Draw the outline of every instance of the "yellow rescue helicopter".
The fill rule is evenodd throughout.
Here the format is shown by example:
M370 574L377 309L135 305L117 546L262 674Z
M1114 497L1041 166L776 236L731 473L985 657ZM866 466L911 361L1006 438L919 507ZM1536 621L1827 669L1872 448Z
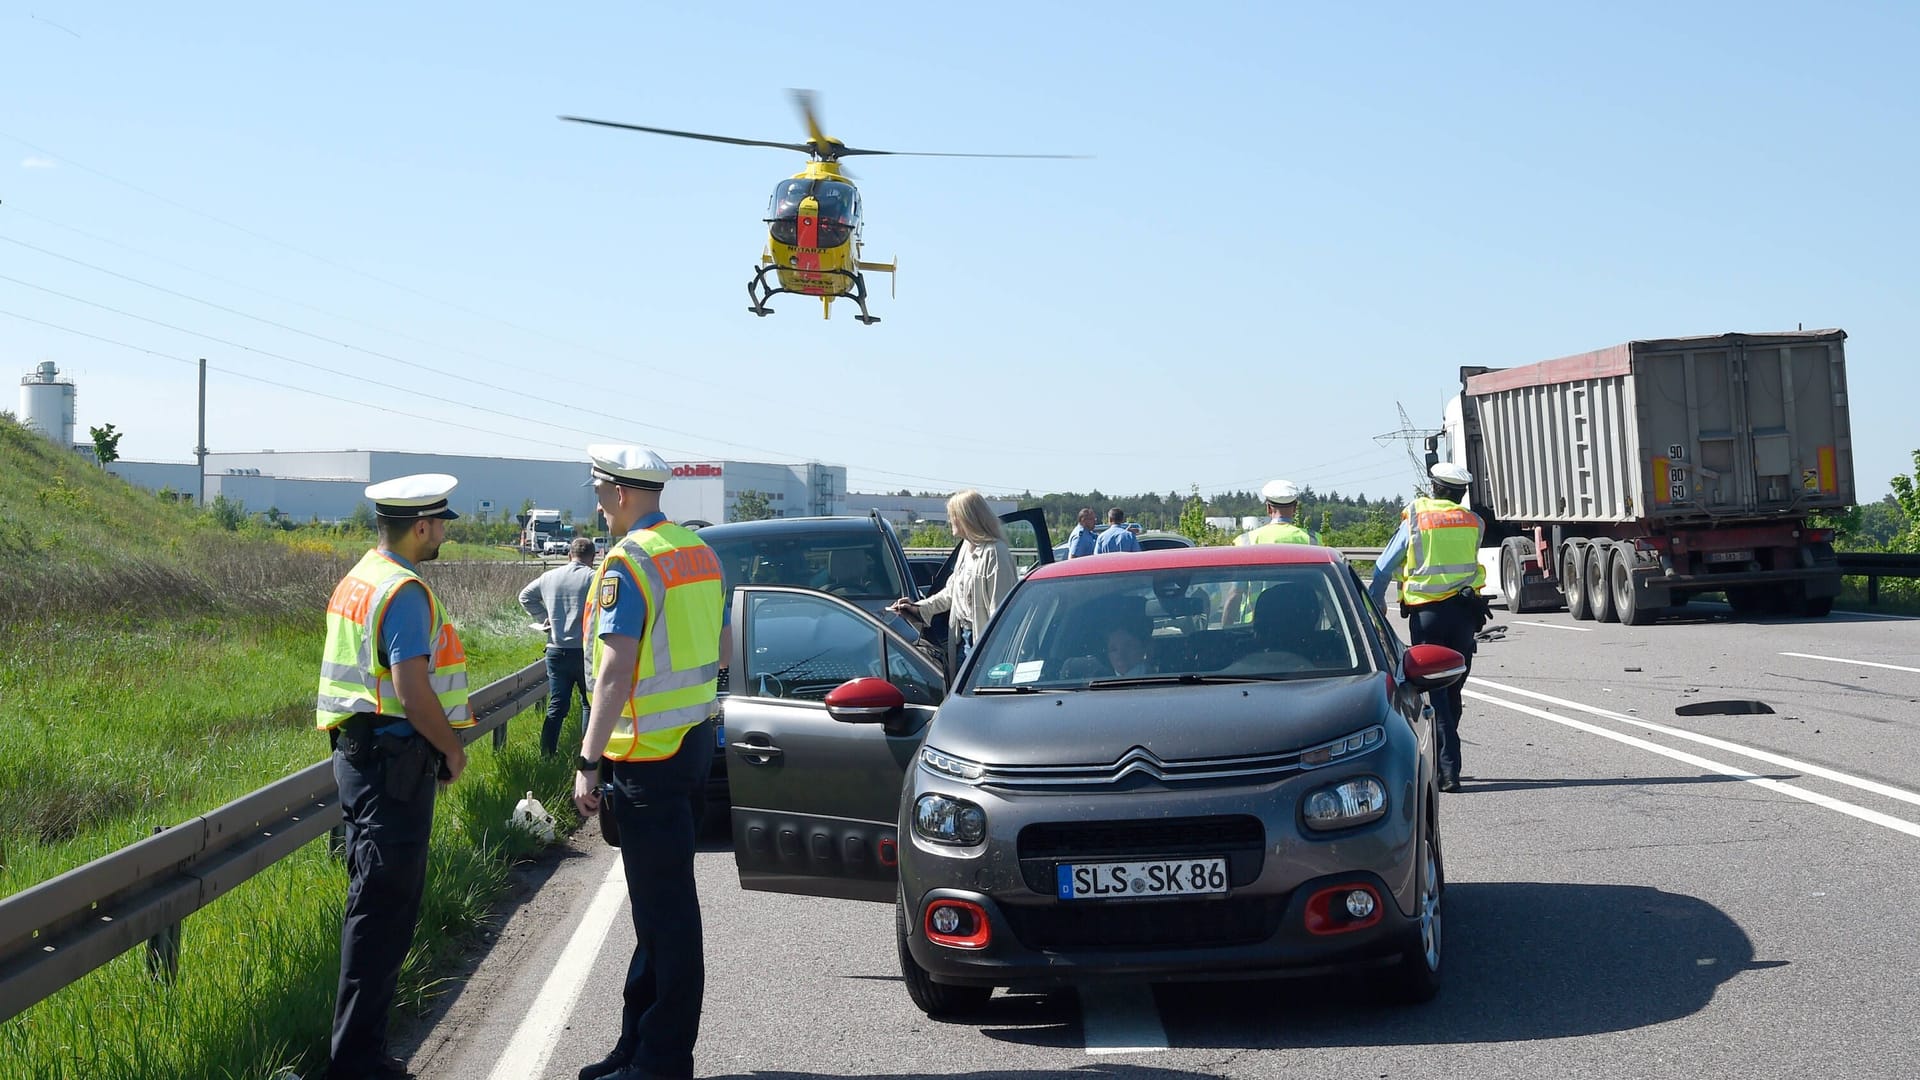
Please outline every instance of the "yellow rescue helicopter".
M769 230L769 242L748 285L751 312L762 317L773 313L766 302L782 293L820 297L824 316L830 318L833 300L845 297L860 306L859 321L868 325L881 321L868 311L865 271L895 273L898 262L881 263L861 260L862 207L858 190L838 161L860 155L1004 158L1070 158L1076 155L930 153L853 148L825 134L819 122L812 91L792 91L809 136L805 143L754 140L563 115L563 120L650 133L738 145L787 149L809 154L805 169L775 186L765 221ZM773 274L776 284L769 285L767 275Z

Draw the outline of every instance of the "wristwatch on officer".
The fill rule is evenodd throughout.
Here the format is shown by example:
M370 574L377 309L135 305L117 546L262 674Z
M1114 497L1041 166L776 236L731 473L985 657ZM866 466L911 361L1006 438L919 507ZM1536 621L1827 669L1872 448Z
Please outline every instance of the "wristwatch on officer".
M583 773L597 773L603 759L590 760L582 755L576 754L576 771Z

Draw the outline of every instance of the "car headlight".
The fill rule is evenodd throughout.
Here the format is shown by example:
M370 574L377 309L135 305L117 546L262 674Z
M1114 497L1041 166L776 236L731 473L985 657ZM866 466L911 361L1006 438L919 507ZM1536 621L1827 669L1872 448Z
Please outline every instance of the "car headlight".
M1303 799L1302 810L1305 824L1311 829L1324 831L1349 828L1378 820L1387 813L1387 792L1382 782L1372 777L1359 777L1312 791Z
M984 772L983 766L978 763L941 752L930 747L923 747L920 754L920 761L931 770L942 775L962 780L973 781L980 779Z
M977 845L984 839L986 828L985 812L979 807L968 802L937 793L930 793L919 797L914 806L913 828L916 835L933 842L966 846Z

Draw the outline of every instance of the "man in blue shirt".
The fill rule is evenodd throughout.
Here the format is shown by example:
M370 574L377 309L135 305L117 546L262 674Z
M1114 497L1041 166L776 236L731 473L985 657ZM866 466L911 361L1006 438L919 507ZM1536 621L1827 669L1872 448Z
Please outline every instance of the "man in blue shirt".
M582 618L594 577L593 564L596 547L591 538L579 537L571 542L569 563L546 572L527 585L519 594L519 604L549 633L545 654L549 683L548 706L540 737L541 756L552 757L557 753L561 728L576 692L581 700L583 728L589 720L589 691L585 676Z
M1097 537L1097 517L1092 507L1082 507L1078 513L1076 526L1069 535L1066 545L1066 558L1071 559L1094 554Z
M1137 537L1125 526L1126 514L1122 508L1114 507L1109 510L1108 516L1109 526L1099 536L1095 543L1095 553L1124 552L1137 552L1141 550Z

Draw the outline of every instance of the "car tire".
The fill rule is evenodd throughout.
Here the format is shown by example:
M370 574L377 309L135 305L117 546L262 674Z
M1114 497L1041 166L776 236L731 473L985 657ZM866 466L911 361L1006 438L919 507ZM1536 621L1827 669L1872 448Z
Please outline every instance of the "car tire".
M1421 1004L1433 1000L1441 986L1444 961L1442 904L1445 884L1437 821L1430 809L1426 833L1421 842L1421 862L1418 884L1419 923L1400 962L1390 970L1384 989L1386 998L1397 1004Z
M977 1012L984 1008L993 991L991 987L945 985L934 982L930 976L912 957L908 943L908 926L904 896L896 896L896 933L899 964L903 982L913 1003L930 1018L937 1019L962 1016Z

